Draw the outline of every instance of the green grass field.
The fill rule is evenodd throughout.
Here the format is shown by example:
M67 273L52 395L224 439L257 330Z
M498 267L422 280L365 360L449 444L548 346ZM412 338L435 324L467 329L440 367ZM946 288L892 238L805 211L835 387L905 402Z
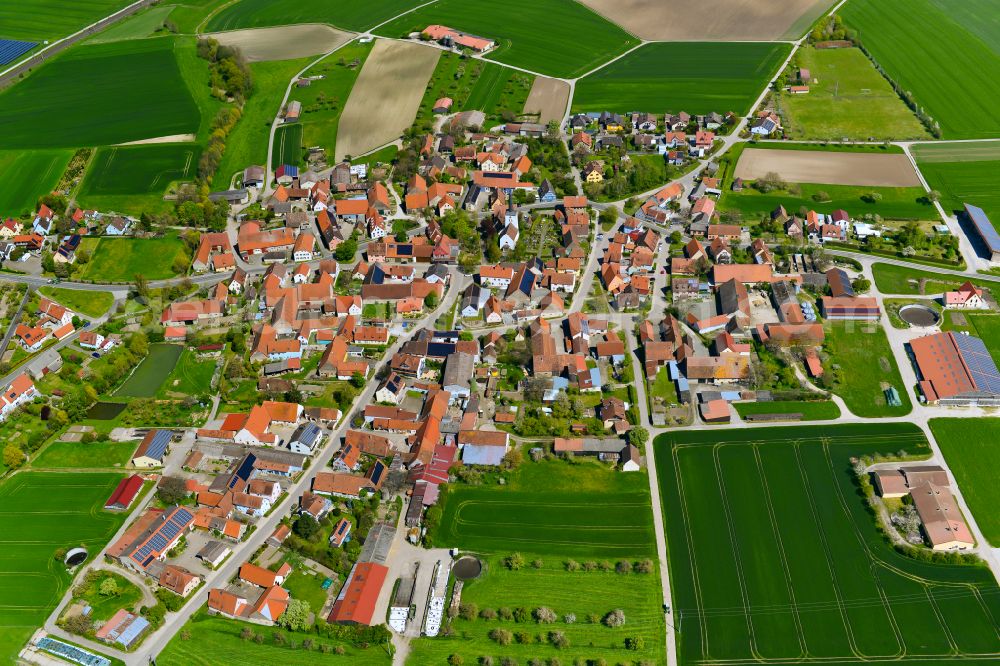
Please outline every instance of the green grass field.
M163 6L154 6L138 13L122 21L99 33L88 41L88 43L100 43L136 39L140 39L151 36L157 31L162 30L164 22L174 9L174 5L167 5Z
M961 211L965 202L979 206L994 220L1000 220L1000 144L993 142L954 144L919 144L913 147L912 151L921 172L931 187L941 193L941 205L949 212Z
M102 511L102 506L122 476L114 473L76 473L22 472L4 481L0 486L0 521L3 526L0 542L4 554L0 561L0 659L12 663L24 643L53 609L71 581L62 564L52 560L56 549L85 545L94 557L124 521L125 515Z
M807 46L797 53L799 66L809 69L811 76L809 93L804 95L781 93L780 100L785 136L794 139L843 139L868 140L872 137L897 140L927 138L929 134L914 114L903 102L860 49L854 48L818 50Z
M303 163L303 148L302 144L303 128L301 124L296 123L282 126L275 132L271 168L274 169L284 164L298 166Z
M933 205L925 201L926 194L922 187L897 188L881 187L861 187L840 185L797 183L800 192L776 191L765 194L746 186L739 193L726 188L719 200L718 208L723 211L740 210L747 218L758 219L783 204L789 213L798 212L801 207L828 214L840 208L847 210L853 217L861 217L866 213L875 213L886 219L920 220L935 219L937 215ZM871 192L882 194L882 200L870 203L860 198Z
M800 421L827 420L839 418L841 414L840 409L834 401L776 401L773 402L734 403L733 406L738 414L743 417L760 414L785 414L798 413L802 415Z
M34 151L2 150L0 154L0 180L4 185L0 190L0 217L15 216L36 211L38 198L52 191L57 185L72 156L72 151L60 150L40 150Z
M826 661L844 664L880 659L945 662L995 658L1000 652L997 618L1000 611L1000 591L988 567L918 562L895 551L876 529L874 519L855 483L850 457L903 450L912 455L931 455L923 432L913 424L864 424L811 426L668 433L656 438L656 460L666 526L673 610L680 664Z
M106 312L114 302L113 293L88 290L69 289L56 287L40 287L39 292L61 304L73 311L89 317L98 317Z
M162 666L241 666L273 664L288 666L312 666L318 663L348 666L388 666L393 662L382 646L371 646L366 649L360 649L348 643L320 637L313 634L291 632L275 627L260 626L208 615L206 611L199 611L184 627L191 636L185 640L180 632L176 633L163 651L157 655L156 662ZM242 640L239 633L247 626L266 638L262 644ZM300 647L293 649L288 645L282 646L275 645L272 636L279 631ZM319 655L318 648L320 644L345 647L345 655L331 653ZM311 638L317 647L308 651L301 648L302 640Z
M483 111L488 117L499 119L504 110L518 114L522 110L535 77L531 75L488 62L463 60L451 53L444 53L439 60L422 99L417 116L417 122L432 122L434 102L443 97L449 97L454 101L452 111L477 109Z
M177 366L184 349L182 346L171 344L154 344L149 347L148 354L114 393L115 397L129 397L146 398L155 396Z
M995 111L1000 99L1000 94L993 82L1000 78L1000 53L975 36L968 26L975 24L992 35L1000 36L1000 27L982 18L997 16L995 4L979 1L968 7L961 20L951 15L952 2L946 8L937 6L933 0L859 0L845 5L839 12L848 26L857 30L861 41L874 58L903 89L911 92L917 102L940 126L944 138L985 138L1000 135L1000 119Z
M189 254L182 240L175 236L148 239L116 238L84 239L81 247L92 251L92 255L81 276L85 279L97 282L133 282L136 274L143 274L148 280L167 279L177 275L172 266L178 257L186 258Z
M931 431L942 452L983 535L995 547L1000 544L1000 513L996 509L1000 504L1000 486L996 482L995 471L1000 463L1000 450L996 446L1000 433L1000 418L935 418L928 421Z
M182 398L186 396L197 396L209 393L216 365L215 359L207 358L201 360L193 349L184 348L183 352L177 360L175 365L168 377L164 380L157 393L159 398Z
M368 29L393 17L417 4L409 0L383 0L373 3L362 0L342 0L334 4L323 0L303 0L291 6L274 3L270 0L239 0L213 16L206 25L206 31L212 32L245 28L304 23L327 23L350 30L361 31Z
M884 329L880 326L849 322L829 322L824 328L827 336L822 349L831 356L824 366L824 377L831 376L834 366L840 369L841 383L832 390L843 398L848 409L857 416L870 417L903 416L911 411L910 387L904 386ZM883 390L888 384L896 388L902 403L901 407L887 406Z
M90 24L101 19L130 4L129 0L81 0L77 2L67 3L60 0L0 0L0 38L40 41L56 39L72 34Z
M128 464L136 447L136 442L118 442L109 441L88 443L78 442L54 442L45 447L31 463L32 467L37 469L84 468L102 468L123 467Z
M499 46L485 57L546 75L558 77L579 77L638 43L634 37L581 4L556 0L512 0L508 2L493 0L440 0L403 16L377 29L375 33L390 37L402 37L422 30L432 24L441 24L496 41Z
M183 0L184 4L174 5L169 17L177 26L180 34L194 34L198 31L199 27L210 14L226 5L230 4L231 0Z
M168 135L197 132L200 121L199 109L181 75L173 50L175 39L149 39L119 42L74 48L39 68L29 77L0 94L0 124L5 130L0 136L0 148L29 148L76 147L124 142Z
M647 44L613 63L589 75L577 83L571 109L575 111L596 112L606 110L622 112L639 111L658 113L684 111L694 114L735 112L745 114L788 55L790 48L787 44L755 43L733 43L676 42Z
M952 310L944 312L945 319L941 326L942 330L948 330L966 332L983 340L995 362L1000 366L1000 316L992 312L960 312ZM958 317L964 318L965 323L961 324L954 321Z
M164 201L163 196L170 184L179 181L190 181L196 176L201 146L189 143L155 144L99 148L84 177L77 198L81 206L103 210L111 210L138 215L144 212L156 212L173 209L173 203Z
M872 267L872 273L879 292L886 294L921 295L937 294L956 288L969 279L965 276L943 274L884 263L875 263ZM972 283L981 287L991 288L999 283L971 278ZM919 280L924 280L924 291L920 292Z
M136 612L136 607L143 598L142 590L133 583L119 574L103 571L95 572L93 577L79 582L74 589L74 599L85 602L92 608L91 617L96 621L107 621L121 608ZM114 580L118 587L119 594L111 596L101 596L100 591L100 585L109 578Z

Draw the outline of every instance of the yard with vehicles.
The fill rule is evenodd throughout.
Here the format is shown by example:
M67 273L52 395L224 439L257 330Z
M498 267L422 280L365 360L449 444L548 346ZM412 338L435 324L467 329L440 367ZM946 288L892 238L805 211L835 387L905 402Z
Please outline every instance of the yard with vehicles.
M442 51L414 43L378 40L364 64L344 107L337 130L336 160L343 159L347 156L361 155L393 141L412 125L429 79ZM372 108L378 108L380 113L372 113Z
M39 472L25 471L0 482L0 522L5 526L0 541L5 553L0 568L0 657L13 661L25 642L53 609L69 584L71 578L57 555L74 546L86 546L93 558L125 520L125 514L102 511L103 505L121 478L122 474L81 472L70 475L60 472Z
M101 19L130 4L129 0L84 0L67 4L61 0L4 0L0 5L0 38L17 39L41 42L65 37Z
M873 138L901 140L930 138L928 132L863 52L857 48L821 49L807 47L799 50L790 69L789 85L799 84L797 74L800 67L809 70L809 79L800 83L809 86L808 94L781 93L779 105L785 137L793 139L824 139L869 141Z
M4 216L17 216L35 211L39 197L51 192L57 185L73 154L67 150L0 150L0 182L4 182L4 187L0 189L0 210Z
M852 468L852 458L877 455L926 457L931 454L922 430L910 423L866 424L803 426L682 432L659 435L654 444L666 526L674 625L679 631L679 664L750 659L802 661L819 659L853 664L880 657L907 660L961 660L1000 652L996 621L1000 600L995 580L987 566L960 562L958 554L940 554L935 562L919 560L896 549L878 527Z
M801 414L797 420L806 421L838 419L841 415L840 409L835 402L828 400L820 400L816 401L783 401L761 402L737 402L732 405L741 418L752 420L746 418L761 414L774 415Z
M995 508L1000 505L1000 486L996 482L996 471L1000 462L1000 451L996 446L1000 433L1000 418L935 418L928 421L931 431L972 512L977 524L990 545L996 547L1000 542L1000 515Z
M368 29L393 17L413 7L411 0L384 0L375 4L364 0L344 0L333 5L325 0L304 0L292 6L276 5L270 0L240 0L228 4L220 11L212 16L204 28L209 31L222 31L245 28L321 22L349 30L360 31Z
M183 77L174 53L175 39L164 38L107 43L73 48L41 66L28 77L0 93L0 123L5 129L0 139L0 147L30 149L112 144L163 136L196 132L201 120L199 110Z
M974 34L984 32L995 37L1000 33L995 23L983 21L982 16L992 15L984 2L973 3L983 14L972 8L958 15L953 14L950 3L946 6L934 0L861 0L844 5L840 11L846 25L856 31L860 42L898 87L912 96L913 102L940 126L940 137L948 139L971 139L992 137L1000 133L1000 119L995 112L1000 96L993 82L1000 77L1000 52Z
M434 546L468 550L486 556L485 574L464 586L461 600L494 615L459 617L453 621L454 637L415 641L413 646L415 663L439 663L455 652L471 663L484 654L522 659L550 657L617 660L634 657L664 663L662 598L655 562L655 547L648 481L644 473L623 473L593 459L567 460L552 459L523 463L513 471L502 473L506 484L498 485L491 472L482 484L450 483L442 496L441 509L432 508L428 516ZM489 638L492 629L537 632L537 624L529 615L537 607L552 608L558 619L545 629L564 633L569 645L558 649L550 639L531 639L502 646ZM599 620L616 608L625 611L625 627L610 629ZM642 647L634 653L625 649L625 638L642 637ZM504 609L525 608L529 618L504 618ZM523 558L523 567L506 559L516 552ZM566 614L575 614L575 621L565 622Z
M615 111L620 112L641 111L655 113L686 111L691 114L726 113L732 111L740 115L746 114L767 83L774 75L790 51L788 44L751 43L665 42L645 45L577 82L572 107L575 112Z
M36 469L64 469L111 468L126 467L137 445L136 442L97 441L89 442L68 442L58 441L48 444L31 462L31 466Z
M166 212L173 210L173 201L164 201L164 195L172 184L193 180L196 176L201 147L193 143L164 143L99 148L87 170L77 196L80 206L103 211L111 210L128 214Z
M950 144L920 144L913 146L911 150L921 172L931 188L941 194L940 202L945 211L953 214L963 210L963 204L968 203L981 207L992 220L1000 221L1000 143L991 141Z
M177 359L175 365L157 391L157 397L164 399L179 399L189 396L196 397L210 394L211 384L216 368L216 358L202 357L193 349L183 347L183 351ZM151 360L158 346L154 345L147 360ZM162 362L168 364L169 359Z
M154 344L149 346L149 353L132 372L120 387L113 394L118 397L150 398L157 395L169 376L173 373L184 351L183 346L171 344Z
M132 283L138 273L148 280L167 279L185 272L190 262L190 253L182 240L175 236L165 236L157 238L85 238L80 245L82 249L91 253L89 258L78 278L101 283Z
M823 375L817 383L839 395L853 414L870 418L905 415L911 411L910 387L904 386L884 329L876 322L834 321L824 325L826 338L823 347L826 357L823 361ZM890 387L896 390L901 406L892 406L888 404L885 393Z
M719 41L791 40L801 37L824 11L833 4L832 0L810 0L770 1L754 3L733 2L729 0L689 0L668 4L655 0L582 0L584 4L621 26L633 34L650 41L684 41L695 35L700 39Z
M433 24L440 24L495 41L498 47L486 54L487 58L549 76L560 77L578 77L636 45L638 41L620 28L581 4L562 2L558 0L513 0L502 4L492 0L439 0L400 17L376 30L379 35L398 38L420 31Z

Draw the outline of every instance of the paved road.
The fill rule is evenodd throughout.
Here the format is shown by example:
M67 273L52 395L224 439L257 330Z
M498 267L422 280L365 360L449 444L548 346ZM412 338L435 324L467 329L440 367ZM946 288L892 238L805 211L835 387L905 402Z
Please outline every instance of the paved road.
M2 341L0 341L0 356L2 356L6 351L11 339L22 316L24 308L34 290L31 286L26 290L21 302L12 317L11 322L6 332Z

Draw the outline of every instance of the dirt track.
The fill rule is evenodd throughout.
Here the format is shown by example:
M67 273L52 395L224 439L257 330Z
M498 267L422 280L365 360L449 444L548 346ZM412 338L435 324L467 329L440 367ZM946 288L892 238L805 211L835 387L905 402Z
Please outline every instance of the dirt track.
M441 50L414 43L378 40L364 64L345 105L340 119L336 143L336 160L341 160L345 155L358 156L388 143L399 137L413 122L429 80L440 56Z
M883 154L765 149L748 148L741 154L734 176L752 181L774 171L787 182L857 186L910 187L921 185L918 177L907 157L903 154Z
M334 50L351 39L355 35L320 24L301 24L275 27L247 29L207 34L221 44L240 48L247 60L251 62L292 59L322 54Z
M538 122L544 124L552 120L561 120L566 110L570 90L569 84L560 80L540 76L536 77L524 106L524 113L529 114L536 113L540 114Z
M789 38L787 34L794 25L796 32L805 32L813 20L832 4L832 0L675 0L668 2L664 0L579 0L585 5L639 37L647 40L682 41L773 40Z

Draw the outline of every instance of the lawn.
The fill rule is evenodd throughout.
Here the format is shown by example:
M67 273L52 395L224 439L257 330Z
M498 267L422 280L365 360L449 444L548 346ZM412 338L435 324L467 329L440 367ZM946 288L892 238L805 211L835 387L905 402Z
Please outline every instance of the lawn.
M944 138L987 138L1000 134L1000 117L994 112L1000 100L1000 93L994 83L1000 76L1000 52L974 35L972 26L995 37L1000 33L1000 27L983 19L996 16L996 5L978 0L958 16L952 16L952 2L943 8L931 0L859 0L846 4L840 11L847 26L857 30L861 42L888 74L904 90L911 92L915 101L939 124Z
M54 442L45 447L31 462L32 467L39 469L79 468L109 468L126 466L136 448L136 442L121 442L107 441L86 443L82 442Z
M74 588L74 600L86 602L92 609L91 616L95 621L107 621L120 609L124 608L134 612L136 606L143 598L142 590L120 574L104 571L93 571ZM118 587L118 594L105 596L100 594L100 585L108 579L114 580Z
M184 348L173 369L158 390L157 396L164 399L206 395L211 391L211 381L215 371L217 361L213 358L200 358L196 352L189 348Z
M317 663L357 666L389 666L393 661L381 646L371 646L366 649L357 648L348 642L319 637L314 634L292 632L274 627L255 625L208 615L204 610L193 616L181 631L177 632L155 660L161 666L242 666L272 664L287 666L311 666ZM247 627L266 638L261 644L241 639L240 632ZM325 654L319 657L318 645L343 646L345 655ZM298 645L295 650L289 645L277 646L271 637L279 631ZM301 649L302 640L309 638L317 647L312 650Z
M992 220L1000 220L1000 144L993 142L954 144L921 144L913 146L912 151L920 170L932 189L941 193L940 203L947 212L963 211L963 204L968 203L981 207Z
M275 133L273 147L271 168L275 169L284 164L295 166L302 165L304 156L302 140L303 127L300 123L280 126Z
M785 136L794 139L842 139L867 140L871 138L892 139L911 139L928 138L927 131L862 51L856 48L832 49L818 49L807 47L799 50L797 57L798 65L810 70L809 93L804 95L781 93L780 100Z
M669 372L666 367L660 367L653 382L649 383L648 388L648 392L651 400L655 402L657 398L664 403L665 407L679 402L674 381L670 379Z
M0 217L16 217L36 210L39 197L52 191L57 185L72 156L72 151L62 150L33 150L29 151L11 150L2 150L0 154L0 181L5 185L0 190Z
M734 403L733 406L738 414L744 418L748 416L760 414L785 414L798 413L802 415L800 421L827 420L839 418L841 414L840 409L834 401L776 401L771 402Z
M102 506L122 476L114 473L78 473L22 472L2 482L0 489L0 523L4 528L0 537L3 555L0 564L0 660L12 662L25 642L53 609L69 584L71 579L62 565L52 560L56 549L85 545L94 557L123 523L126 515L102 511Z
M962 660L973 654L995 655L1000 649L996 618L1000 608L1000 591L988 567L921 562L895 551L879 531L854 478L850 458L902 450L910 455L930 456L924 432L910 423L867 424L804 426L667 433L654 440L665 518L674 624L678 632L679 664L769 660L799 663L810 661L861 663L876 658L931 661Z
M789 53L788 44L747 43L665 42L645 45L613 63L587 76L577 83L572 106L574 111L596 112L605 110L622 112L639 111L657 113L685 111L692 114L704 114L709 112L746 114Z
M90 39L88 43L98 43L145 38L163 29L164 22L175 8L172 4L163 6L154 6L139 12L128 18L113 25Z
M0 148L32 148L74 147L108 144L197 131L200 123L199 109L182 77L174 51L175 39L148 39L118 42L73 48L39 68L28 77L0 94L0 126L5 127L0 139Z
M790 214L796 213L802 208L828 214L840 208L847 210L853 217L859 218L868 213L879 214L883 219L914 220L936 219L937 214L922 187L863 187L843 185L796 183L797 191L775 191L764 194L746 185L739 193L726 188L719 201L718 208L724 211L737 210L742 212L749 223L783 205ZM874 192L882 195L882 200L871 202L862 201L861 197Z
M829 322L824 326L826 338L822 349L830 356L824 363L824 380L834 380L833 391L843 398L848 409L857 416L868 417L903 416L911 411L910 387L904 386L884 329L878 325L850 321L846 322ZM892 407L887 404L882 390L890 386L895 388L902 403L902 407Z
M184 350L182 346L171 344L154 344L149 346L149 353L140 363L114 393L115 397L129 397L146 398L156 396L167 379L173 372Z
M953 310L945 311L945 320L941 325L942 330L949 330L966 332L983 340L996 364L1000 367L1000 316L992 312L961 312ZM965 319L965 325L955 324L954 317L961 317Z
M1000 418L935 418L928 421L931 431L946 460L977 523L987 541L995 547L1000 545L1000 512L996 511L1000 503L1000 484L996 484L996 471L1000 466L1000 449L995 445L1000 438Z
M292 5L276 4L271 0L239 0L213 16L206 27L209 32L279 25L322 22L350 30L364 31L411 8L416 4L410 0L382 0L374 3L367 0L341 0L333 4L327 0L303 0Z
M0 0L0 38L38 41L58 39L73 33L90 24L130 4L129 0L83 0L67 3L63 0Z
M882 294L920 295L939 294L956 288L969 279L965 276L956 275L952 276L946 274L920 270L886 263L875 263L872 267L872 272L876 286ZM990 289L998 283L980 279L970 278L974 285ZM923 292L920 288L920 280L923 280Z
M292 598L300 599L309 603L312 611L318 614L323 608L328 596L328 590L322 589L322 584L325 579L324 575L304 573L300 567L292 573L285 581L282 586L289 591Z
M173 210L173 202L164 201L163 196L172 182L192 180L197 174L200 146L190 143L171 143L99 148L87 170L77 196L78 202L81 206L104 211L112 210L135 215Z
M98 317L104 314L112 305L114 301L114 295L110 292L52 287L40 287L39 292L73 311L88 317Z
M497 41L499 47L487 54L487 58L550 76L570 78L581 76L638 43L636 39L617 26L581 4L556 0L511 0L505 3L494 0L441 0L402 16L379 28L375 33L390 37L406 37L409 33L421 31L431 24L439 24Z
M133 282L136 274L142 274L149 280L165 279L174 277L179 274L174 269L175 262L179 265L183 261L186 266L189 262L189 253L182 240L174 235L157 238L114 238L106 237L97 239L85 238L82 244L82 248L93 251L91 257L80 275L83 279L101 283L126 283Z

